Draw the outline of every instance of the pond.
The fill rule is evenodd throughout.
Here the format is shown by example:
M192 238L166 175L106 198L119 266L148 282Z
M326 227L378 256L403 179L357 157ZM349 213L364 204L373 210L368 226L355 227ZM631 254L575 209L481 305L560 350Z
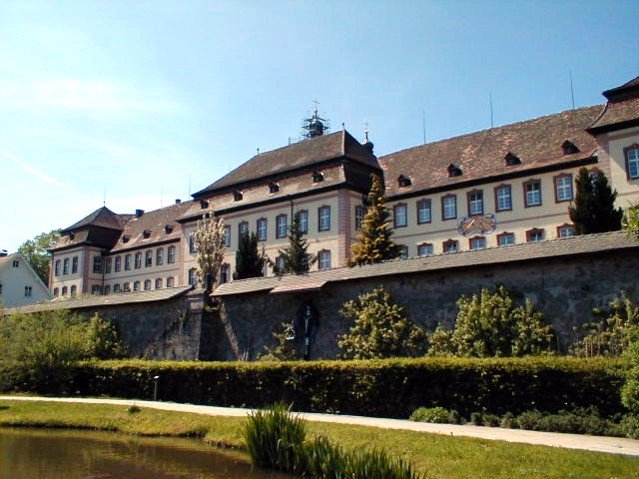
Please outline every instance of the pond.
M236 478L259 479L286 479L292 476L271 473L252 468L249 460L242 454L209 446L198 440L171 438L143 438L104 432L65 430L0 428L0 479L191 479L227 479Z

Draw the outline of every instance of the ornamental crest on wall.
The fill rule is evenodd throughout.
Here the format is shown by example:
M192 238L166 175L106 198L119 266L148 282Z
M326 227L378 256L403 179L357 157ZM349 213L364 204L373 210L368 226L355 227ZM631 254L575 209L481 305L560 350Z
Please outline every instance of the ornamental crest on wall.
M465 236L469 236L473 234L487 234L493 232L496 228L496 222L495 215L490 214L486 215L467 217L460 219L458 226L459 233Z

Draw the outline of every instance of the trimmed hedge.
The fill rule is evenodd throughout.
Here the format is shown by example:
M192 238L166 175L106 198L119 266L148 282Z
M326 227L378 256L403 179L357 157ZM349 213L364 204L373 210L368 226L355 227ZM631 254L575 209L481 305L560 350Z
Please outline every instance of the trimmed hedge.
M618 393L624 381L625 363L611 359L586 359L562 357L535 357L531 358L498 358L484 359L434 358L349 361L277 362L162 362L137 360L88 362L79 364L66 371L73 378L64 391L54 386L55 381L35 383L21 380L19 372L4 370L0 375L0 389L48 394L61 394L149 399L153 396L153 376L159 375L158 400L240 407L262 407L280 402L291 404L294 410L406 418L417 408L441 406L469 416L471 412L480 411L501 415L507 412L517 414L529 410L552 412L580 407L596 407L604 417L624 411Z

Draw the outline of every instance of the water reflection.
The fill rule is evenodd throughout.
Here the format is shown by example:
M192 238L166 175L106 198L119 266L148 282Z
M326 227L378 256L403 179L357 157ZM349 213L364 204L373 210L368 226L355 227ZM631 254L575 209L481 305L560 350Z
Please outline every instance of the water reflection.
M7 479L229 479L233 478L262 479L283 479L291 477L253 469L247 459L242 455L213 448L195 440L168 438L140 438L108 433L60 430L0 429L0 479Z

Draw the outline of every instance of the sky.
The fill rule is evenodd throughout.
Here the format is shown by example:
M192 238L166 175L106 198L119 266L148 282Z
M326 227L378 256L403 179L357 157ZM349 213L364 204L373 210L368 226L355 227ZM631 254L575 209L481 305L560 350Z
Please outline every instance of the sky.
M0 0L0 248L10 252L37 234L74 223L103 204L118 213L157 209L207 186L260 151L281 147L299 138L301 120L312 112L315 100L335 131L344 127L360 141L367 123L377 156L424 143L446 138L491 127L490 96L496 126L572 109L570 78L572 74L575 107L604 103L601 92L639 76L639 1L397 1L160 1L58 1Z

